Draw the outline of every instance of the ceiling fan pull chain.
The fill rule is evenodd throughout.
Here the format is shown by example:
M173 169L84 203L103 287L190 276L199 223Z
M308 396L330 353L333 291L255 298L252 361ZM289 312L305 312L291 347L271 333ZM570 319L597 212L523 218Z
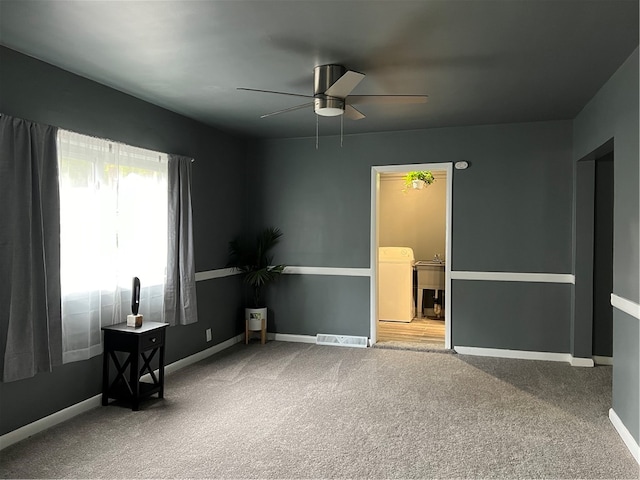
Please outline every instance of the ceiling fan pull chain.
M319 118L317 114L316 115L316 150L318 149L319 139L318 141L319 133Z
M344 115L341 115L341 123L340 140L340 145L342 149L343 143L343 131L344 119Z

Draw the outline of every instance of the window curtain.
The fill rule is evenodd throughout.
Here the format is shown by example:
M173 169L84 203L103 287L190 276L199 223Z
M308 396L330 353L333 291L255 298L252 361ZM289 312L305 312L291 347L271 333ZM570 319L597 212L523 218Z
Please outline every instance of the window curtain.
M59 269L59 199L56 148L56 128L26 121L2 114L0 118L0 270L0 355L2 382L8 382L31 377L40 372L51 371L52 367L61 363L61 315Z
M143 314L145 321L163 321L164 308L163 297L167 250L167 155L71 132L60 130L59 134L61 245L61 261L63 356L64 363L86 359L102 353L101 327L126 321L126 316L131 313L131 293L133 276L139 277L141 284L139 313Z
M191 193L192 177L192 159L176 155L169 155L168 224L167 274L165 288L165 320L171 325L179 324L184 325L197 322L197 310L193 237Z

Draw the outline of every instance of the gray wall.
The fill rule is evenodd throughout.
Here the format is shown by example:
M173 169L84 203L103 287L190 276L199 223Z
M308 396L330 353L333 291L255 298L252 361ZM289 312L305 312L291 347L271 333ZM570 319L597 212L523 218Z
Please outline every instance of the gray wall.
M640 295L639 270L640 259L639 244L639 86L639 54L637 48L633 53L574 120L573 142L574 146L574 162L587 157L612 137L614 142L614 204L613 243L613 293L638 304ZM640 353L639 320L614 308L613 343L614 366L613 385L613 408L637 442L640 441L640 376L639 371ZM591 320L575 318L575 322ZM581 205L576 204L576 210L580 211Z
M194 157L193 196L194 231L196 272L225 267L228 240L242 229L245 207L241 187L227 180L240 177L245 168L246 156L242 141L204 125L0 46L0 112L30 120L169 153L176 153ZM54 369L52 373L40 374L33 378L9 383L0 383L0 435L100 393L101 389L101 356L87 361L70 363ZM167 362L172 362L226 340L242 331L238 309L241 305L239 279L234 277L197 283L199 323L169 328L167 336ZM212 328L213 342L205 342L205 328Z
M260 162L254 169L254 187L256 191L256 225L276 225L284 231L284 237L276 253L276 262L290 265L363 268L370 267L370 184L371 166L378 165L449 162L466 159L472 166L464 171L453 170L453 201L452 270L571 273L572 168L571 153L571 121L437 129L347 136L341 149L337 137L322 137L318 151L313 138L268 140L258 144ZM478 282L454 281L452 300L453 344L473 346L567 352L569 347L569 318L570 293L566 285L523 283L516 286L503 282ZM314 334L323 333L369 335L369 297L366 277L339 281L334 277L294 275L270 290L272 295L287 298L287 306L271 305L278 320L274 326L282 333ZM327 308L326 301L331 301L331 311L350 313L339 318L313 313ZM493 312L486 303L487 294L501 303ZM306 314L314 317L310 324L305 318Z

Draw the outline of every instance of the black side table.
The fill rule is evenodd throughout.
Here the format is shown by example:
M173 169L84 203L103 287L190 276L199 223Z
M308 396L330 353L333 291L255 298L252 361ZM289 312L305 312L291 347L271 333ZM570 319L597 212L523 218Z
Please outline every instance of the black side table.
M159 398L163 398L164 379L165 334L168 323L146 322L139 328L129 327L126 322L101 328L104 332L103 380L102 405L107 406L109 398L130 401L134 411L138 411L140 399L158 393ZM109 360L113 361L117 374L113 382L109 383ZM159 356L158 378L157 378L150 364L157 352ZM140 382L140 377L146 373L150 374L153 383ZM115 352L123 352L128 353L126 360L121 364ZM129 379L124 375L129 366ZM142 367L139 366L142 359Z

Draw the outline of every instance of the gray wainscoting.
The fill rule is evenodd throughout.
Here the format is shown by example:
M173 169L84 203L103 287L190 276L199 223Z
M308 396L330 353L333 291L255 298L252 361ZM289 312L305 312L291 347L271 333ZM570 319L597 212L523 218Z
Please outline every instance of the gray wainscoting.
M640 349L639 345L640 333L640 319L614 308L613 314L614 324L614 333L613 344L614 356L613 383L613 408L633 437L640 443L640 408L640 390L638 382L640 378Z
M569 353L570 308L571 284L482 281L452 280L452 299L456 300L452 308L452 345L545 352Z
M277 284L269 287L268 303L269 307L268 331L289 334L314 335L321 333L370 337L370 277L362 277L301 274L288 274L281 277Z

